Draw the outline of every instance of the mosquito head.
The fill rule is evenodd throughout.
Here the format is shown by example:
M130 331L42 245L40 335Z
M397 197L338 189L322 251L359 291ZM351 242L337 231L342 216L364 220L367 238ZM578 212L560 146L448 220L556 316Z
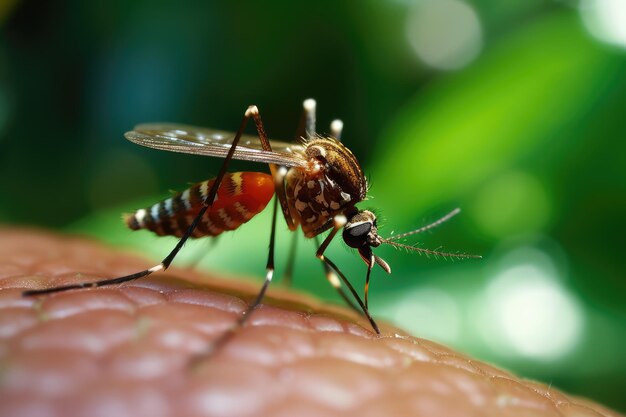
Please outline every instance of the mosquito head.
M343 239L348 246L357 249L364 262L371 268L375 262L388 273L392 272L389 265L381 258L373 254L372 247L379 247L383 241L378 234L376 222L376 216L371 211L365 210L361 210L352 216L345 225L343 231Z
M400 239L426 231L435 227L443 223L460 212L460 209L455 209L440 219L428 225L412 231L386 238L381 237L378 233L376 222L376 216L371 211L365 210L358 211L352 216L348 220L343 229L343 239L347 245L358 250L359 254L371 270L374 262L382 267L386 272L391 273L389 265L381 258L373 254L372 248L380 246L382 244L387 244L400 249L404 249L410 252L415 252L427 255L432 255L436 257L461 258L481 258L481 256L462 253L452 253L435 250L426 249L398 242Z

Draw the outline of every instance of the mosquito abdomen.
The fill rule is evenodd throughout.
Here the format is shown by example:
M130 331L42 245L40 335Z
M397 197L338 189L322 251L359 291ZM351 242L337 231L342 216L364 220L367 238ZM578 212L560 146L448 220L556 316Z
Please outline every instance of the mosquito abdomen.
M273 196L274 186L272 177L268 174L252 172L226 173L218 189L216 198L211 208L203 217L193 233L193 237L216 236L225 231L234 230L263 210ZM125 215L124 220L127 226L134 230L147 229L161 236L166 235L181 237L189 227L194 218L201 208L206 197L214 183L215 179L211 179L195 184L189 188L147 208L138 210L134 213Z

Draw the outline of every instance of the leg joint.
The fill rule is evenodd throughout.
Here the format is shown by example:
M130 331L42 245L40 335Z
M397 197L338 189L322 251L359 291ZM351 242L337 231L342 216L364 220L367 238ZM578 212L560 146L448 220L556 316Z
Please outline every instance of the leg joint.
M255 115L258 115L259 113L258 109L256 105L252 105L248 107L245 113L245 116L248 117Z

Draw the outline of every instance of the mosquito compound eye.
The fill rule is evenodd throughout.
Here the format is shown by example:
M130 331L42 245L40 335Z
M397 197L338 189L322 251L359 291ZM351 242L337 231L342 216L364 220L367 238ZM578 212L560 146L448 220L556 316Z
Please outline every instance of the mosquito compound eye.
M352 225L348 225L344 228L343 235L343 239L347 245L353 248L359 248L365 245L367 241L368 236L372 228L372 223L368 222L363 222L356 224Z

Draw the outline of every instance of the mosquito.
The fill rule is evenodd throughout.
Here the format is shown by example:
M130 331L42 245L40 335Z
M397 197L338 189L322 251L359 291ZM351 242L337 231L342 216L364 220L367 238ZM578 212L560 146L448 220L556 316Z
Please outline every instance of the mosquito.
M315 239L317 244L316 256L323 264L326 278L350 307L366 317L375 333L380 334L379 327L369 312L368 300L369 284L372 270L376 264L387 273L391 273L390 265L372 250L384 244L414 252L437 256L459 258L480 258L476 255L443 252L401 243L400 240L436 227L460 212L458 208L434 222L418 229L389 237L382 237L378 232L376 216L372 211L359 209L355 206L367 198L368 182L355 156L340 140L343 124L339 119L332 122L330 135L317 135L315 127L316 101L308 98L303 103L304 109L297 135L301 141L293 143L269 140L257 107L249 106L236 133L176 124L141 124L125 134L126 139L143 146L168 151L225 158L215 178L196 184L184 191L151 206L125 216L125 225L134 230L147 229L159 235L178 236L179 240L173 249L159 264L139 272L115 278L43 289L24 291L26 297L75 289L99 287L131 281L168 268L188 239L213 236L236 229L263 210L275 195L265 279L257 295L232 327L230 333L242 327L262 301L274 274L274 252L278 203L289 229L294 232L300 227L305 237ZM341 230L344 243L357 251L367 266L363 300L344 274L326 254L327 247ZM255 172L226 172L232 158L269 164L270 174ZM250 118L255 122L257 135L247 135L243 133ZM290 276L293 263L291 255L286 275ZM318 236L329 231L320 244ZM344 286L350 291L352 299L345 293Z

